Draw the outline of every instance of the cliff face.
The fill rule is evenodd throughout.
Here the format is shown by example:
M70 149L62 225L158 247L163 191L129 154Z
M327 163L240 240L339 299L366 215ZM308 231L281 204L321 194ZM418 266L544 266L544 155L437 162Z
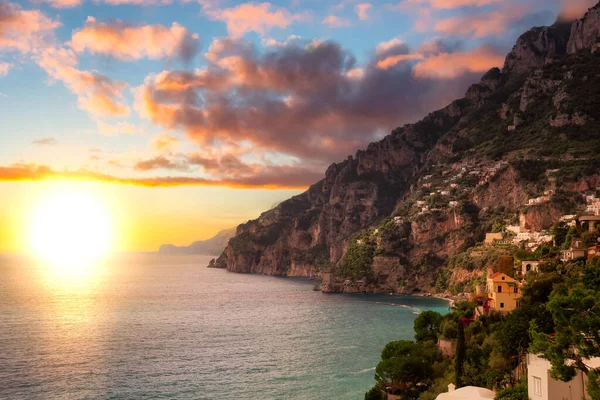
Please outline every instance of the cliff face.
M578 205L576 195L591 189L600 168L597 141L600 136L600 80L598 73L600 53L592 54L591 49L599 38L597 6L578 22L534 29L522 35L507 58L503 69L492 69L459 100L413 124L396 129L389 136L342 162L333 164L326 171L325 178L301 194L264 213L257 219L240 226L216 264L231 271L278 275L325 277L324 286L336 291L385 291L408 292L430 290L449 256L473 247L495 223L507 220L518 221L521 213L531 228L545 228L558 220L564 211L573 211ZM529 199L541 196L548 191L554 193L546 209L527 206Z
M590 9L586 15L581 19L573 23L569 41L567 48L569 53L572 54L584 49L592 49L599 43L600 33L600 4L598 4Z

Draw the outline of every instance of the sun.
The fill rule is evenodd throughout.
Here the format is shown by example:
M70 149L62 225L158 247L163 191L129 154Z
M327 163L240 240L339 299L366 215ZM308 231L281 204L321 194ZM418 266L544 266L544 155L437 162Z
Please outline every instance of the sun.
M74 272L81 271L108 253L111 247L112 231L111 220L107 209L93 193L75 188L61 188L43 197L31 214L29 233L30 248L36 256L60 270Z

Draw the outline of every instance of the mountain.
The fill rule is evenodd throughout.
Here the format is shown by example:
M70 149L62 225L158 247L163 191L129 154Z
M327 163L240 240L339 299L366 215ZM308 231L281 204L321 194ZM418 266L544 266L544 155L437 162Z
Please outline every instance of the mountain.
M218 256L227 245L228 241L235 235L235 228L231 228L229 229L220 231L213 237L207 240L201 241L197 241L188 246L180 247L169 244L160 245L159 253L168 254L186 254Z
M600 185L600 5L596 5L579 21L534 28L521 36L507 57L503 69L493 68L478 83L471 86L464 97L412 124L395 129L390 135L327 169L325 178L301 194L283 202L256 219L240 226L215 265L236 272L323 278L323 289L331 291L353 291L359 283L368 291L418 292L449 286L449 282L465 282L476 274L457 260L457 256L469 253L495 225L520 224L525 229L540 231L548 228L564 214L577 212L583 207L582 196Z

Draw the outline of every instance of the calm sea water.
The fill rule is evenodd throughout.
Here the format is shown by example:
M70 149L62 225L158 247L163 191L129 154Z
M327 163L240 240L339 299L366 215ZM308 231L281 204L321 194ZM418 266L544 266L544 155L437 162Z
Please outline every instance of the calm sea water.
M373 375L382 347L391 340L413 338L412 324L419 311L430 308L445 313L448 303L436 299L390 296L330 295L312 291L313 283L306 280L234 274L225 271L204 268L208 260L204 257L175 257L142 254L121 256L84 276L72 276L41 268L23 259L8 257L0 258L0 399L160 399L361 399L374 382Z

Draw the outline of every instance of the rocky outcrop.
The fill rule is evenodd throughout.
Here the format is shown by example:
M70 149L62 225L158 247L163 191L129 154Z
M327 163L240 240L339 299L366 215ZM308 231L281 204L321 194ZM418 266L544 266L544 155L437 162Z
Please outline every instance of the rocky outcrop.
M600 34L600 4L598 4L590 9L583 18L574 22L571 29L570 38L568 42L567 49L568 53L573 54L584 49L591 49L599 42Z
M535 28L521 37L507 58L503 70L492 69L460 99L441 110L432 113L419 122L396 129L388 136L327 169L323 180L311 186L307 191L280 204L254 220L240 226L224 252L214 265L235 272L312 277L322 279L322 290L333 292L387 292L406 293L429 292L435 288L438 272L450 255L464 251L480 241L493 224L509 216L518 220L521 210L523 226L532 229L543 229L556 222L570 202L555 207L551 204L524 208L528 200L559 184L566 188L574 181L598 173L594 166L600 164L594 143L598 141L600 115L594 95L600 91L600 80L596 76L599 57L589 53L567 54L571 25L557 24L546 28ZM569 125L570 130L556 131L556 122ZM587 190L596 182L591 179L580 192ZM560 171L565 171L551 176L547 170Z
M531 231L539 231L551 228L554 223L558 221L563 214L561 210L552 203L548 202L543 204L527 207L520 215L520 223L521 229Z
M541 67L554 59L567 53L567 46L571 32L571 24L559 22L554 25L549 27L537 27L532 29L521 36L507 57L502 72L505 74L518 74L527 73L532 69Z

